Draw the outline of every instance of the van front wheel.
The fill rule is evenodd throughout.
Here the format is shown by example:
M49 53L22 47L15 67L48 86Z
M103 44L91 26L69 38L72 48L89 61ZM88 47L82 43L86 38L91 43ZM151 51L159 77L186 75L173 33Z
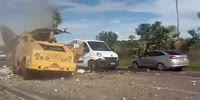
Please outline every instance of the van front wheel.
M88 67L91 73L92 72L96 69L96 64L94 60L90 60L88 63Z

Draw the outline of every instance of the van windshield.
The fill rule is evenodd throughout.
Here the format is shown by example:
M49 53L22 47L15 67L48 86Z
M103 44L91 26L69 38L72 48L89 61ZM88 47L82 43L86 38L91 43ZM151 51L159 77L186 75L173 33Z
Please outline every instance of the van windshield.
M107 44L103 42L89 41L88 43L91 49L95 51L111 51L111 50L107 45Z

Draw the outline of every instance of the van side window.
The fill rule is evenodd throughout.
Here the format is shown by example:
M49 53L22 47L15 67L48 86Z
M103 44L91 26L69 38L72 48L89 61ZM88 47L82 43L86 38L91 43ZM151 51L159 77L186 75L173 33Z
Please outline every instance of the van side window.
M88 53L90 51L88 45L84 42L83 41L84 53Z

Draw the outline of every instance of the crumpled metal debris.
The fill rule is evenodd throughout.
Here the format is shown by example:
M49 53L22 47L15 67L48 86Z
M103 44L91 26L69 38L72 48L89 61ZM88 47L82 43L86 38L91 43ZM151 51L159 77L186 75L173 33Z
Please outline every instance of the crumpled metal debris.
M81 73L82 74L86 72L86 71L82 69L79 69L78 68L77 73Z
M160 73L155 73L155 75L160 75Z
M122 98L120 99L122 100L128 100L124 97Z
M10 68L9 68L5 65L1 67L0 70L0 75L8 75L12 74L12 72Z
M76 81L79 82L80 81L77 77Z

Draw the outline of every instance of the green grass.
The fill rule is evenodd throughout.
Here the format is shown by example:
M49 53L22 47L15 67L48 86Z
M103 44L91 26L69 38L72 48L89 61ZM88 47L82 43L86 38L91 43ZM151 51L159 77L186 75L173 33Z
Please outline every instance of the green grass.
M186 68L186 70L193 71L200 71L200 62L198 61L191 61L190 64L190 66Z
M132 60L134 59L130 58L126 57L128 58L120 58L119 61L119 66L128 67L132 66Z

